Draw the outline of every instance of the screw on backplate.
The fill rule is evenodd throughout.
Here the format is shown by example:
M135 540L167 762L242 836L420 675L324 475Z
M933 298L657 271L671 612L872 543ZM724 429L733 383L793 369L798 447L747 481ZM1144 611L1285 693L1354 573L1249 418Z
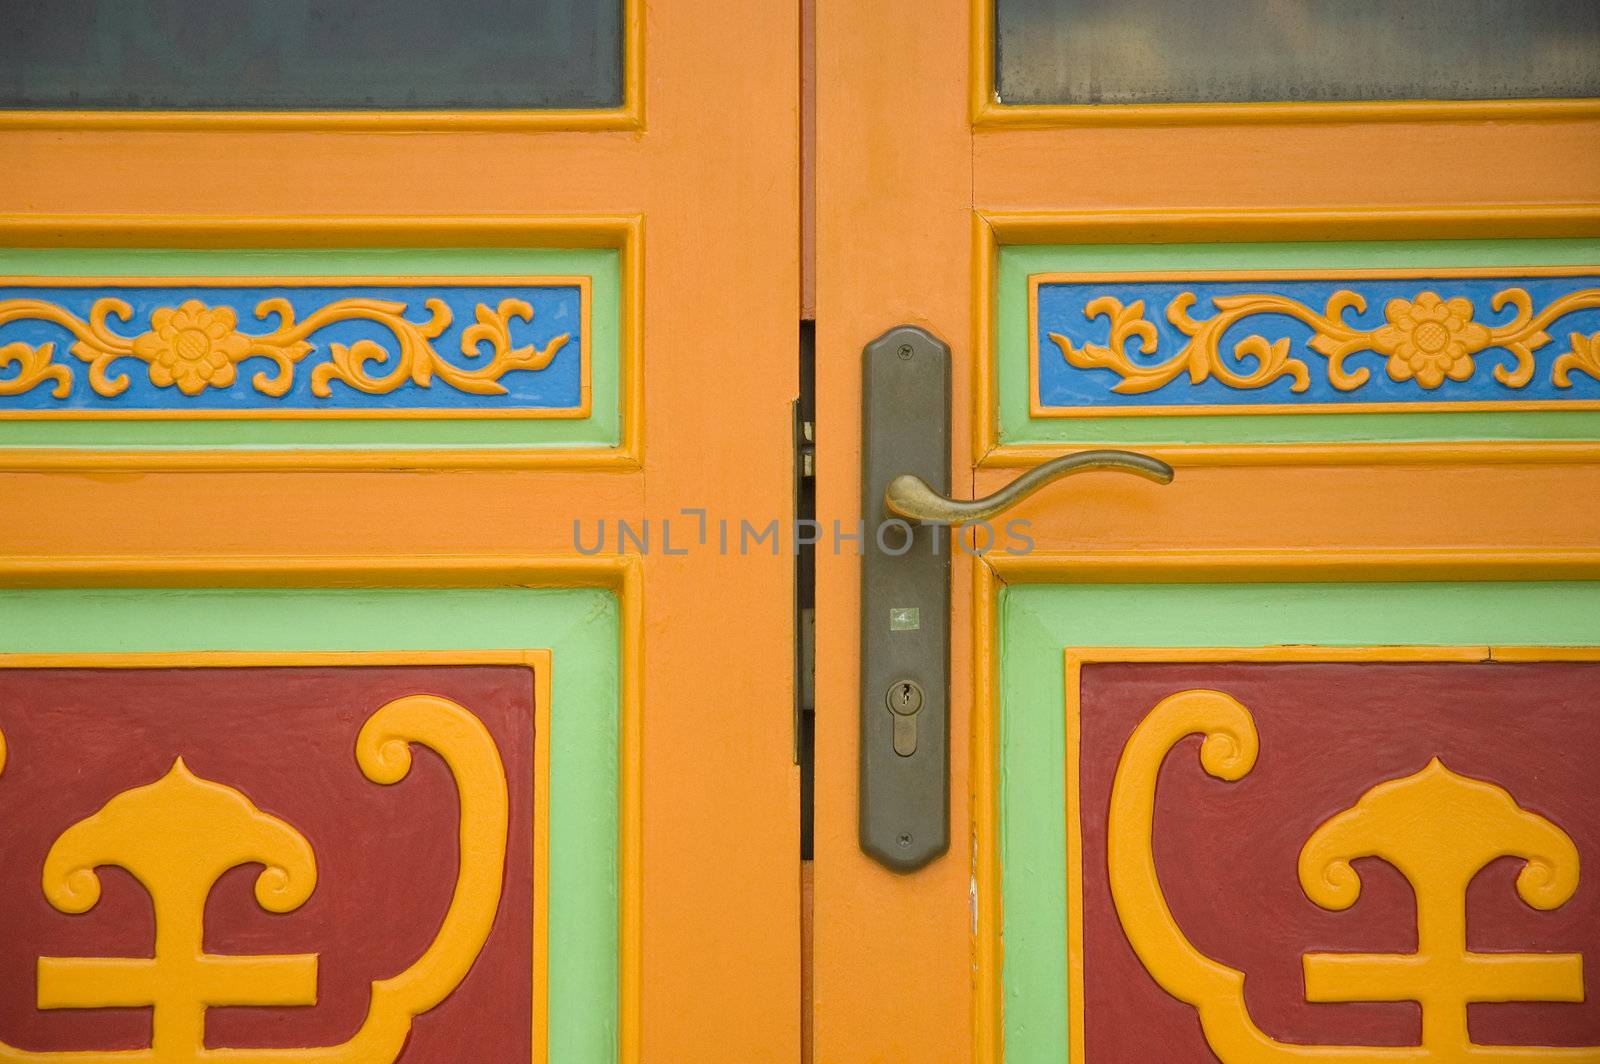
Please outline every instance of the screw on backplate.
M897 355L902 360L910 360L913 355L913 347L909 344L901 344L898 348Z
M908 848L912 845L913 838L910 833L901 833L897 839L898 845L902 848Z

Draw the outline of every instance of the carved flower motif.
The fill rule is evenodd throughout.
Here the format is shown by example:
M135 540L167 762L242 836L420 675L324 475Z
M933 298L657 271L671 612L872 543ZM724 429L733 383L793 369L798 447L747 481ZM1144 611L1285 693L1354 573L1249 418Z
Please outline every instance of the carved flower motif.
M1379 352L1389 356L1387 369L1390 377L1397 381L1415 379L1424 389L1438 388L1446 378L1458 381L1470 379L1475 369L1473 354L1489 345L1490 334L1487 328L1472 321L1473 306L1469 300L1460 297L1444 300L1434 293L1424 291L1413 301L1393 299L1386 306L1385 315L1389 323L1374 332L1374 346Z
M236 379L235 363L246 356L251 340L236 331L237 317L232 309L224 307L210 308L198 300L187 300L180 307L157 309L151 316L152 329L134 340L134 353L150 364L149 373L152 383L163 388L175 384L184 395L197 395L209 386L226 388Z

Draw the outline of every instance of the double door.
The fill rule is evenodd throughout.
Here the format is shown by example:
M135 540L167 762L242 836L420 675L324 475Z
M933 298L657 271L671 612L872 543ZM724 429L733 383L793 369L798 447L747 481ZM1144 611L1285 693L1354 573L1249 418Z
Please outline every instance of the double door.
M722 1062L1595 1061L1600 1043L1600 808L1595 799L1600 459L1600 95L1587 16L1472 11L1430 23L1233 3L1201 27L1141 4L706 5L628 0L610 8L545 4L526 24L468 4L447 21L422 4L335 22L244 4L235 23L135 6L87 19L25 14L1 120L0 256L0 1060ZM1018 478L1054 479L1087 450L1093 470L1022 497ZM884 499L878 480L916 474L927 491Z

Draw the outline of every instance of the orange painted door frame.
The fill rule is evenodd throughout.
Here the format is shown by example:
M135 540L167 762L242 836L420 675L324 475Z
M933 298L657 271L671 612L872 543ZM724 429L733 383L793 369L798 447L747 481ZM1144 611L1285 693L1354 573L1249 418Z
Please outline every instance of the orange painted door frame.
M395 456L40 455L0 472L0 577L8 587L608 587L620 600L625 733L622 808L619 1059L627 1064L743 1064L799 1058L799 778L793 759L792 560L787 553L662 550L660 522L671 518L679 545L691 539L695 509L717 518L788 521L792 510L791 402L799 283L799 12L794 5L629 4L627 105L616 114L564 118L251 117L49 116L0 123L0 246L226 249L620 247L623 279L620 446L604 450ZM597 522L656 528L655 548L589 558L575 549L575 521L590 540Z
M952 470L957 496L987 495L1064 446L1003 446L994 425L992 298L997 250L1001 245L1400 240L1593 236L1600 231L1600 124L1592 107L1328 109L1105 116L999 109L991 101L987 0L868 5L820 0L817 15L817 255L819 519L852 522L859 514L861 348L896 324L921 325L953 348ZM1013 513L1030 520L1037 543L1028 557L981 563L954 553L950 725L951 845L947 855L909 876L886 871L860 851L857 840L859 559L849 551L819 557L817 599L817 771L815 917L815 1059L821 1064L999 1064L997 874L982 848L993 833L995 592L1009 582L1154 582L1593 578L1600 570L1593 533L1600 494L1600 449L1589 443L1502 443L1241 446L1172 444L1146 449L1177 467L1176 483L1159 490L1131 478L1088 478L1036 495Z
M619 446L588 451L411 457L71 455L0 458L0 579L10 587L413 587L606 586L623 604L624 755L640 769L624 807L620 1060L722 1064L800 1059L799 778L793 762L792 559L783 551L667 550L660 524L697 513L761 526L792 517L791 403L801 261L801 17L797 5L630 4L634 53L624 111L568 124L531 122L37 120L0 123L8 167L0 180L0 246L270 249L615 246L623 253L625 350ZM987 23L982 0L899 5L817 0L815 48L819 522L852 528L859 515L861 346L894 324L919 324L947 340L955 355L952 456L958 495L987 494L1060 448L1003 446L993 419L992 280L1000 245L1587 236L1600 232L1600 122L1587 113L1291 116L1261 122L1223 113L1177 123L996 115L987 100ZM956 553L952 645L950 853L915 874L896 875L869 861L857 844L858 564L852 551L818 551L813 1054L820 1064L998 1062L993 879L982 845L992 834L994 591L1009 582L1595 577L1600 458L1592 444L1260 446L1178 444L1152 449L1179 468L1179 481L1156 497L1139 484L1095 480L1026 503L1038 542L1026 560L990 564ZM595 560L575 549L573 520L655 524L655 547Z

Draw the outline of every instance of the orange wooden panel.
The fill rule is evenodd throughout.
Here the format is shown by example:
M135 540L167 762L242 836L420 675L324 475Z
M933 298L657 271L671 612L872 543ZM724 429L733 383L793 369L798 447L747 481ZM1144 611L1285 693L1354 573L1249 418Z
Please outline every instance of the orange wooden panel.
M1512 552L1520 550L1596 550L1595 528L1600 518L1600 468L1590 461L1567 464L1496 465L1492 464L1181 467L1172 485L1157 486L1127 478L1089 476L1026 500L1006 517L1027 520L1038 552L1198 551L1267 552L1279 557L1295 552L1386 552L1399 555L1420 550L1464 550ZM1017 470L984 470L978 478L979 492L988 493L1015 478Z
M860 347L890 325L918 323L950 343L955 358L953 476L958 494L991 492L1059 450L1041 446L988 454L991 439L969 434L989 390L974 366L991 226L1002 242L1530 237L1591 233L1600 189L1600 138L1592 109L1539 118L1535 107L1468 121L1464 111L1334 122L1285 114L1260 122L1113 123L1035 128L972 123L976 89L959 74L971 61L971 17L987 0L863 6L818 2L818 238L819 518L851 523L858 517ZM1358 453L1308 446L1264 450L1221 446L1164 455L1179 465L1177 482L1166 488L1110 477L1086 477L1031 498L1014 515L1031 520L1036 555L995 560L1000 577L956 554L951 727L952 851L913 876L891 875L860 855L856 841L858 563L852 554L819 558L815 1059L829 1063L998 1060L997 1002L972 981L973 962L994 944L985 928L974 943L973 894L998 884L972 878L972 823L993 808L970 788L969 754L993 756L986 722L993 663L992 595L1003 580L1407 579L1592 577L1600 564L1592 533L1600 471L1590 443L1517 446L1389 446Z
M0 176L0 202L9 213L72 214L80 212L281 215L332 213L355 215L536 212L626 212L644 207L652 168L640 160L651 154L642 135L630 132L576 133L457 133L167 132L5 130L7 153L30 163ZM673 102L670 96L651 100L652 119Z
M957 483L967 482L967 384L964 374L969 348L970 139L962 65L966 46L965 3L939 0L912 5L819 0L817 16L818 94L818 518L852 527L859 513L860 366L862 345L901 322L922 325L951 344L955 358L954 461ZM952 646L951 755L951 849L919 873L897 876L868 859L857 847L858 557L819 549L817 599L816 852L815 895L815 1059L821 1064L937 1063L966 1060L970 1045L970 819L966 800L969 718L963 678L969 662L966 610L958 594ZM967 561L957 554L956 588L967 585Z
M1238 125L985 131L977 135L973 161L975 199L985 209L1060 210L1154 208L1381 207L1444 204L1459 206L1498 203L1592 203L1600 199L1600 121L1544 121Z
M544 583L588 582L572 544L572 521L663 519L695 506L716 515L787 520L792 503L788 404L795 392L795 310L799 288L799 19L797 6L669 4L647 11L643 128L586 132L491 131L123 130L5 129L0 150L13 163L0 178L0 233L31 244L83 241L63 233L86 218L149 246L169 219L203 221L190 243L225 247L243 218L249 244L326 244L330 237L297 217L357 219L373 244L411 215L454 216L456 246L471 246L499 216L640 215L643 228L644 434L639 461L570 471L200 472L11 473L0 475L0 550L8 582L80 583L514 583L530 570ZM645 650L630 654L630 688L643 703L642 907L624 920L622 1061L728 1064L799 1057L798 774L792 762L792 559L786 554L660 556L658 545L617 588ZM345 225L336 240L360 245Z

